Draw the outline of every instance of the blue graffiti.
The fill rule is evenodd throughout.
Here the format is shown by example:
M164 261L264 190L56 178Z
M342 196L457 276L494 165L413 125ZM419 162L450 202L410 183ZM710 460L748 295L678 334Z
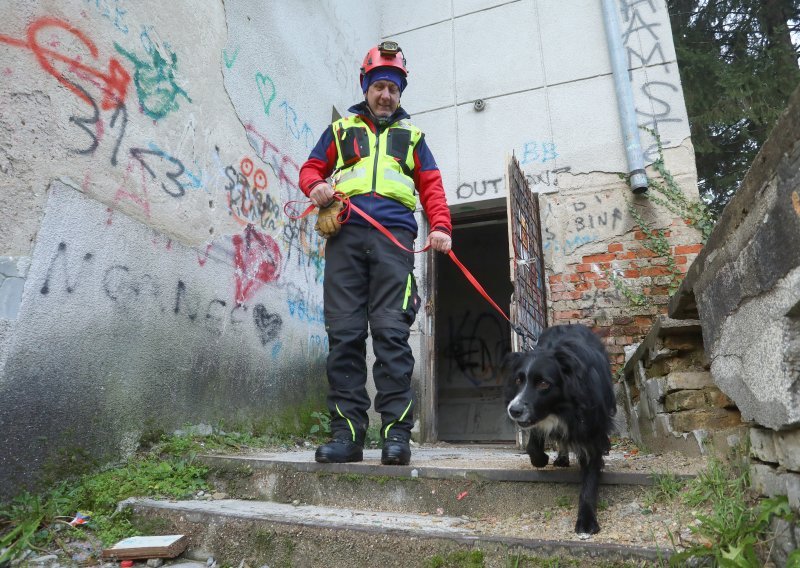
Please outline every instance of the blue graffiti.
M521 165L537 162L542 163L556 159L559 155L556 150L556 146L554 142L534 141L530 141L523 144L522 153L520 161Z
M287 302L290 315L306 322L324 324L324 313L321 306L310 306L306 304L305 300L301 299L294 299L288 298Z
M100 15L112 22L117 29L126 34L129 32L129 28L123 21L124 17L128 12L120 6L120 0L86 0L87 4L93 5Z

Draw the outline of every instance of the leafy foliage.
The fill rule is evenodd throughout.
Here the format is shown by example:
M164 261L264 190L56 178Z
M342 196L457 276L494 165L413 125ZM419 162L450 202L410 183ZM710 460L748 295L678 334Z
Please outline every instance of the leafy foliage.
M701 194L715 215L719 214L726 203L731 198L800 80L798 64L798 44L800 40L800 0L667 0L674 40L695 151Z
M697 540L684 550L670 557L671 566L685 566L688 560L705 558L712 559L715 566L746 567L762 565L758 557L758 548L766 543L766 535L773 515L792 521L793 517L785 496L756 500L748 493L749 477L747 471L736 472L733 468L724 466L719 461L713 461L708 468L689 484L683 497L686 503L693 506L709 506L709 512L697 516L699 524L690 527Z

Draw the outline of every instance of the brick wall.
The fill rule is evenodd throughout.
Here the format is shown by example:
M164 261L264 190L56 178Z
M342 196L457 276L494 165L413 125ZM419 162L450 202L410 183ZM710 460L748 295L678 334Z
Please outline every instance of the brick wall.
M564 271L549 276L548 287L549 322L553 325L567 323L582 323L590 326L603 339L610 355L612 370L616 373L625 361L624 347L642 341L658 315L666 313L671 291L677 285L666 256L659 256L647 247L647 236L639 229L624 234L608 244L606 251L582 256L564 266ZM697 240L698 234L692 229L688 231L683 219L674 219L671 229L664 230L665 238L677 242L669 249L681 278L702 248L701 243L684 244L688 238ZM631 295L643 298L645 303L638 304L619 289L626 289Z

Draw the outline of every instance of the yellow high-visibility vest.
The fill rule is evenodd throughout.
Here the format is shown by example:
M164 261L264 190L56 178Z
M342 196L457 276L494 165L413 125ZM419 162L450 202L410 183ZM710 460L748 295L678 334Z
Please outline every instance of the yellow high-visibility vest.
M381 195L397 200L413 211L416 207L415 187L413 177L414 162L413 153L415 146L423 136L422 131L404 119L397 121L377 135L372 130L358 115L339 119L332 124L338 155L336 166L335 189L349 196L364 194L374 191Z

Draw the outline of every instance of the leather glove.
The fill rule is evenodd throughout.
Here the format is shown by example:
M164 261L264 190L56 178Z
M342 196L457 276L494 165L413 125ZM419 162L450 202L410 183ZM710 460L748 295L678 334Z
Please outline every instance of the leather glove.
M332 203L325 207L319 209L316 223L314 228L318 235L326 239L335 236L341 230L341 223L338 217L343 208L343 203L335 199Z

